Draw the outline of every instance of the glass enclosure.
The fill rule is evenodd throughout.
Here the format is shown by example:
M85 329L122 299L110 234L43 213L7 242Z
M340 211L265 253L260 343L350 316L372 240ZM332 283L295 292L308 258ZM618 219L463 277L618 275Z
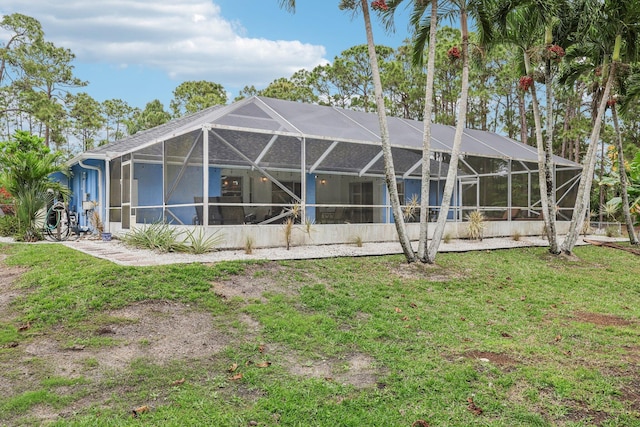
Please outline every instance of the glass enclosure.
M393 221L385 178L384 158L377 135L378 123L375 115L263 98L253 98L243 104L213 110L189 126L179 119L164 133L158 131L145 139L144 135L119 144L123 151L109 159L109 201L110 222L120 222L123 228L160 221L180 225L279 224L291 218L323 224L364 223L389 223ZM463 142L449 215L449 220L464 221L470 212L480 210L488 220L540 220L540 201L536 149L491 133L467 130ZM419 218L422 168L422 123L389 117L396 183L406 221L415 221ZM435 221L441 201L450 159L450 146L453 136L452 127L434 125L430 166L429 219ZM558 220L570 219L575 199L581 166L558 157L555 172Z

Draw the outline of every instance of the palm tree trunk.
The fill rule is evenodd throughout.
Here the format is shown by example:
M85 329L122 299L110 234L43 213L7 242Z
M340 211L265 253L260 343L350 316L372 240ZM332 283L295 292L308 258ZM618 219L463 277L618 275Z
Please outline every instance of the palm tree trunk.
M461 86L461 94L455 133L447 177L433 238L428 250L426 262L430 263L434 263L444 232L454 188L457 181L457 176L458 162L464 129L466 121L469 86L469 67L468 50L469 40L467 17L466 11L463 7L461 14L460 25L462 37L462 58L463 62Z
M528 133L526 115L526 109L525 104L524 93L518 93L519 114L520 120L520 132L521 142L526 145L528 145Z
M543 219L545 233L549 239L551 227L549 203L547 189L547 170L545 144L543 139L541 117L540 109L535 86L533 82L530 87L532 100L532 105L535 127L536 143L538 159L538 166L539 190L541 201L541 211ZM528 76L532 74L530 59L529 54L525 51L524 56L525 68Z
M423 263L427 261L426 255L428 235L429 207L431 164L430 156L431 154L431 130L433 106L433 92L435 68L435 55L437 27L437 16L438 0L431 0L431 9L430 26L429 45L427 69L427 79L425 92L424 125L421 188L421 201L420 222L419 243L417 256Z
M593 127L587 152L583 161L583 168L571 222L570 221L569 229L561 246L561 251L566 254L571 254L584 224L587 207L589 203L591 187L594 174L598 141L603 120L607 105L607 101L612 88L616 69L616 63L614 60L610 66L609 74L602 98L601 98L595 122Z
M622 141L622 136L620 130L616 105L612 103L611 108L616 138L616 144L618 152L618 159L620 183L621 187L622 207L625 221L630 242L633 245L638 245L639 243L637 235L635 233L633 222L630 211L627 187L627 179L624 161L624 157Z
M395 172L390 142L380 74L373 36L368 5L367 0L361 0L361 4L365 25L369 55L374 86L374 90L380 129L381 143L383 154L385 173L385 180L389 194L396 228L401 246L406 259L410 263L415 261L415 254L412 248L410 240L406 231L406 227L401 208L397 188Z
M561 157L567 158L569 139L567 136L569 129L569 123L571 119L571 107L569 102L567 102L563 121L564 121L563 127L564 135L562 139L561 153Z
M599 226L602 227L604 216L603 208L605 204L605 200L604 185L599 185L598 189L599 193ZM601 156L600 158L599 179L601 183L605 173L604 167L605 147L604 138L601 142L600 147Z
M546 191L547 200L548 218L547 234L549 245L549 252L553 254L559 254L556 221L556 199L555 176L555 166L553 160L553 130L554 126L553 103L550 59L546 59L545 74L547 121L547 131L545 149L544 178L545 178L545 191L541 187L541 192Z

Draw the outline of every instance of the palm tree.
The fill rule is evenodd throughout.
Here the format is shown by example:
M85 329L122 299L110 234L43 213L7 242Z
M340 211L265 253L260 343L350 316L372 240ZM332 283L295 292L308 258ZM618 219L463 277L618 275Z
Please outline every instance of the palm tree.
M539 175L540 199L545 229L549 243L549 253L560 254L558 243L556 221L556 205L555 168L553 157L554 114L553 109L553 87L556 65L564 54L564 49L554 44L566 38L572 26L567 25L566 12L572 9L565 0L517 0L501 3L496 12L499 37L500 42L514 45L522 50L525 76L521 78L519 87L530 94L534 119ZM541 62L544 77L546 104L546 138L543 137L542 116L535 83L536 69L534 65L535 60ZM564 19L559 18L564 10Z
M638 238L635 232L634 226L630 210L628 192L628 181L625 167L624 154L622 140L622 135L620 129L616 105L615 98L610 103L615 132L616 147L618 152L618 170L621 189L621 202L626 226L629 239L632 245L638 245L639 243Z
M457 179L458 160L466 121L469 87L469 36L468 21L469 13L473 14L476 22L479 27L482 41L490 39L491 31L487 12L490 1L486 0L447 0L446 4L453 6L444 13L444 18L459 13L462 48L459 53L462 64L461 94L458 106L458 116L448 171L436 225L430 245L426 249L428 201L429 194L428 190L430 174L430 144L431 108L433 100L433 83L428 82L425 92L425 112L424 116L425 124L423 146L421 206L421 224L419 248L418 255L421 260L428 263L434 263L444 232L449 212L452 195ZM419 0L413 0L414 7L411 20L415 27L416 36L414 42L414 62L420 65L428 33L429 37L429 61L435 60L435 35L438 12L438 5L437 1L428 2ZM425 13L429 6L431 13L428 23L421 23L421 18ZM428 65L427 75L433 77L435 65ZM397 0L389 3L395 8L403 0Z
M427 68L427 81L425 91L424 126L422 168L421 197L420 231L419 236L418 256L421 261L428 262L427 252L429 199L430 199L431 151L431 128L432 120L435 67L437 24L438 0L432 0L430 9L431 11L429 25L429 44Z
M589 202L596 160L597 144L603 120L620 61L622 48L626 47L626 54L630 57L634 57L638 36L640 17L640 2L634 1L602 0L587 0L590 9L586 15L589 19L584 28L587 40L600 46L601 50L596 53L599 57L603 57L602 74L606 82L598 108L596 118L591 135L589 147L584 159L580 182L569 230L561 246L562 252L571 254L583 225Z
M368 0L360 0L358 5L357 0L340 0L339 7L344 10L351 10L355 13L359 8L363 15L367 40L368 50L374 86L375 98L379 122L381 143L385 168L385 181L389 194L394 218L394 222L400 243L407 262L414 262L416 258L407 232L397 190L396 177L390 142L380 74L375 47L368 4ZM280 6L291 11L295 11L295 0L280 0Z
M427 59L427 78L425 90L425 101L423 117L423 142L421 186L420 221L419 242L417 256L423 263L428 261L427 254L430 187L431 163L431 128L432 121L436 47L436 40L438 20L438 0L431 0L430 7L426 2L418 1L413 1L413 9L410 19L410 23L417 31L417 37L413 49L413 62L417 65L422 65L426 31L418 31L422 28L428 28L428 34L429 38ZM389 4L390 12L390 18L404 0L391 0ZM430 8L429 22L422 22L422 18L425 14L426 8ZM394 23L390 19L389 24Z
M454 188L457 181L457 171L463 134L466 122L469 88L469 36L468 21L469 13L472 13L480 31L481 43L490 40L492 32L489 25L489 19L487 14L489 1L480 0L449 0L454 7L449 11L449 15L459 12L462 47L460 54L462 62L461 92L456 127L447 176L443 193L442 200L433 237L426 254L426 262L434 264L444 232Z
M61 163L61 152L51 153L43 144L44 139L33 136L24 131L16 131L13 142L3 143L0 152L0 187L4 188L15 198L16 208L16 215L20 223L21 238L28 241L37 240L40 234L38 224L43 220L42 213L47 204L55 197L66 198L69 189L52 180L51 175L57 172L68 174L68 168Z
M447 176L443 192L442 200L432 240L426 253L426 262L430 263L434 263L444 232L449 212L450 205L453 192L457 178L458 163L463 133L466 121L469 87L469 46L468 13L466 6L466 0L462 0L458 3L460 7L460 27L462 43L461 55L462 65L461 92L458 108L458 113L456 127Z
M616 146L618 157L618 172L620 184L620 201L626 226L630 244L635 245L640 244L634 228L633 220L631 215L628 190L629 182L626 171L625 160L622 137L618 115L618 100L621 99L621 111L622 115L627 115L630 106L636 103L640 97L640 75L636 74L632 74L629 76L620 76L616 86L618 93L611 98L608 103L612 114L612 118L614 126ZM635 56L634 58L625 58L626 62L628 63L637 59Z

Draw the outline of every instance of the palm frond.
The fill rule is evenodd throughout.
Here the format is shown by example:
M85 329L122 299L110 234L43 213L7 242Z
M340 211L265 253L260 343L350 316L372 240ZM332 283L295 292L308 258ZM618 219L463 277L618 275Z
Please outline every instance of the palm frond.
M292 13L296 13L295 12L296 3L295 0L280 0L280 7Z

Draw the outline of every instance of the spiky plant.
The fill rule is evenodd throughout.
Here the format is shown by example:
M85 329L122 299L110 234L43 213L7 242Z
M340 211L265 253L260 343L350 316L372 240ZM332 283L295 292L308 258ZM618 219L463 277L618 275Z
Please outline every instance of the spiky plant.
M484 230L486 227L484 223L485 222L485 218L481 211L477 210L470 213L466 216L468 222L467 227L468 237L473 240L478 240L482 241L484 232Z
M197 230L185 230L186 235L183 241L189 251L195 254L201 254L214 251L220 244L224 242L224 236L217 230L209 235L205 232L203 228L198 227Z
M186 252L190 250L181 238L180 233L177 229L163 222L156 222L146 226L131 230L122 237L122 241L129 246L154 250L161 252Z
M619 205L618 205L614 203L607 203L602 205L601 205L600 209L603 214L607 217L609 221L615 221L618 211Z
M403 210L403 214L405 221L409 222L414 219L418 208L420 205L417 194L413 194L411 198L405 206Z
M285 238L286 248L288 251L290 248L292 235L294 223L294 218L290 217L288 218L287 218L284 224L284 234Z
M248 236L247 236L245 240L245 243L244 248L245 254L251 254L253 253L254 241L252 237Z

